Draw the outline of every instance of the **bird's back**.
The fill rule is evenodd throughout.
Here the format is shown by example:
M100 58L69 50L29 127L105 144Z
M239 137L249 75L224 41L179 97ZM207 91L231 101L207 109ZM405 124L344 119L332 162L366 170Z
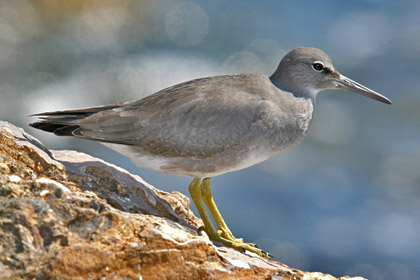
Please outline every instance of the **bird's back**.
M267 76L256 74L244 74L231 76L220 76L193 80L170 87L139 100L121 104L70 111L46 113L46 119L32 125L38 128L49 125L51 132L51 127L60 126L58 129L74 136L99 141L129 157L139 166L163 172L200 177L212 176L244 168L262 161L299 142L305 135L312 117L313 105L311 100L294 96L275 87Z

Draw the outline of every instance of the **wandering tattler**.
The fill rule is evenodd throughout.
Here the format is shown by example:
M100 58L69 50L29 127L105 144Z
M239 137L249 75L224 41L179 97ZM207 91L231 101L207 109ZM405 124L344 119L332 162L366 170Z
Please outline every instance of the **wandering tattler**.
M205 225L199 229L205 231L211 240L217 241L241 251L247 250L269 258L269 254L263 251L253 244L234 237L221 216L213 199L210 184L210 177L245 168L257 164L299 143L305 136L312 120L316 95L320 91L330 89L342 89L357 93L391 105L390 100L338 73L327 55L319 49L302 47L293 50L284 56L274 74L270 77L258 74L248 74L208 77L185 82L162 90L139 100L118 104L63 111L40 113L40 120L29 126L62 136L69 136L98 141L128 157L139 166L161 172L194 177L188 189ZM207 211L206 205L216 224L215 228Z

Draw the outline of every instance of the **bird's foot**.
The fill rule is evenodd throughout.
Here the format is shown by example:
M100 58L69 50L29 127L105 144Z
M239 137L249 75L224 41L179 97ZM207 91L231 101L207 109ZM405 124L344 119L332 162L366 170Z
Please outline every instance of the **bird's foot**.
M226 239L229 240L239 243L244 243L243 238L238 238L234 237L230 230L218 230L217 232L221 237ZM253 246L258 248L259 247L252 243L246 243Z
M207 229L203 226L199 228L199 231L205 231L209 237L210 240L222 243L226 246L237 250L243 253L246 251L252 252L264 258L269 259L273 257L272 255L260 249L256 244L252 243L248 243L244 242L242 238L235 238L230 231L219 230L216 232L210 232L205 230Z

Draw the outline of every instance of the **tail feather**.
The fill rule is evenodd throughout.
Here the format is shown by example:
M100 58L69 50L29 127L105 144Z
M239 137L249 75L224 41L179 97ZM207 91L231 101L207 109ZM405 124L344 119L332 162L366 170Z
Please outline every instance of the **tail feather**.
M109 105L90 107L82 109L67 110L61 111L46 112L29 115L32 116L81 116L85 116L85 117L96 113L101 111L108 110L120 107L122 105L120 104L111 104L113 105Z
M61 111L57 111L40 113L31 115L32 116L38 116L40 120L33 123L29 124L31 127L55 134L59 136L77 136L77 131L80 127L77 123L78 120L84 119L94 114L102 111L109 110L116 108L120 106L119 104L110 105L93 107L82 109Z
M44 131L53 133L60 136L73 136L72 131L80 127L76 125L69 125L57 124L45 122L37 122L29 124L30 126Z

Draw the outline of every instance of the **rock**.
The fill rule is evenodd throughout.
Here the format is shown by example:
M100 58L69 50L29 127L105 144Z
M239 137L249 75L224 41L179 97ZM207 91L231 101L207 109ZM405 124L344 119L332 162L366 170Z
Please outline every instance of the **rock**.
M197 227L202 223L189 209L189 198L177 192L167 193L154 188L141 178L113 165L91 156L73 151L50 151L39 141L19 128L7 122L0 122L0 279L202 279L337 279L330 275L298 271L276 261L266 261L253 254L243 254L226 247L216 247L204 236L197 234ZM363 279L344 277L339 279Z

